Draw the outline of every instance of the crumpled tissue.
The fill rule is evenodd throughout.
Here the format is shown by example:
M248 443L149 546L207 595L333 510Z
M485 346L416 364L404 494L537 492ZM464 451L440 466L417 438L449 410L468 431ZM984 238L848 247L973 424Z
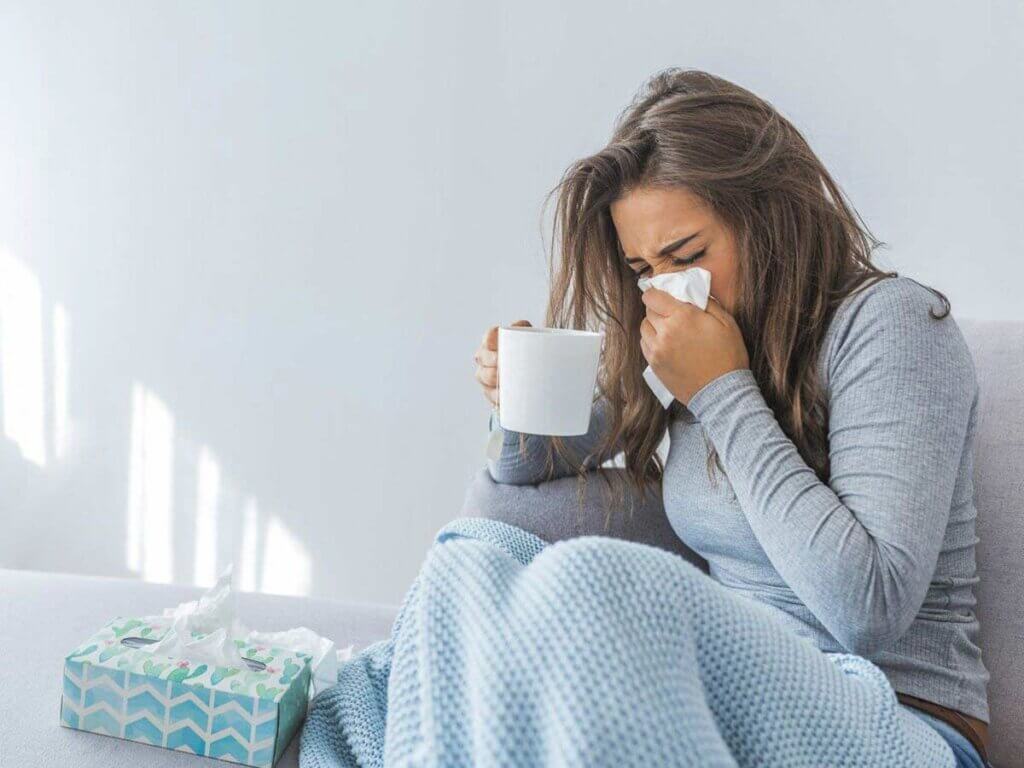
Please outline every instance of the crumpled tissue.
M232 566L229 565L211 588L194 601L188 601L164 610L162 617L173 619L170 628L159 641L139 648L151 653L215 665L243 668L248 665L234 641L241 638L247 646L255 644L276 647L309 654L312 658L312 679L309 696L337 683L338 663L352 656L352 646L338 650L333 640L321 636L306 627L299 627L281 631L267 632L248 629L235 615L235 596L232 590ZM192 632L202 633L203 637L193 638Z
M707 270L699 267L693 267L686 270L660 274L652 277L641 277L637 283L642 292L652 287L667 292L678 300L694 304L702 310L706 309L710 294L711 275ZM643 373L643 378L664 408L668 409L675 397L659 379L649 365Z

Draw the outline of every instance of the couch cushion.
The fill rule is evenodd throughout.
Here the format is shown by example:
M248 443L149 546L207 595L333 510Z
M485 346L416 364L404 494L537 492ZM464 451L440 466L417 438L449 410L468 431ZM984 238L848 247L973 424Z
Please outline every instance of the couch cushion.
M979 412L974 455L975 500L978 511L977 532L977 556L980 581L977 592L983 658L990 672L989 699L991 713L992 763L997 766L1024 766L1024 323L958 321L972 352L980 388Z
M680 540L668 523L660 494L649 492L643 499L627 489L624 507L614 508L614 498L607 495L605 483L588 474L581 507L577 494L578 482L575 476L532 485L497 484L485 467L476 473L465 495L462 514L500 520L518 526L550 542L586 535L600 535L641 542L677 553L706 572L706 563ZM622 481L624 469L608 469L609 475L616 482Z

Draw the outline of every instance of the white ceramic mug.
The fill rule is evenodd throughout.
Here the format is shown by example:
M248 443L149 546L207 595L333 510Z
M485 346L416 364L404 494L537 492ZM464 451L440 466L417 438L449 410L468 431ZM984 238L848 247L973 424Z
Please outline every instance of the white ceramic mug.
M498 408L499 422L503 429L539 435L568 436L585 434L588 430L604 333L556 328L512 327L500 326L498 332Z

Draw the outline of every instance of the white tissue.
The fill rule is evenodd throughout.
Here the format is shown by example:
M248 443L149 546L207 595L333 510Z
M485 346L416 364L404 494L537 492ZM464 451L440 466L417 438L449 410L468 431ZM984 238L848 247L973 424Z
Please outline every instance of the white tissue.
M310 692L310 698L318 691L336 684L339 660L334 641L319 635L305 627L298 627L293 629L274 632L251 631L245 637L247 645L254 644L277 647L308 653L312 656L312 682Z
M183 603L174 608L164 609L163 616L173 618L170 628L159 642L141 648L151 653L221 666L245 667L244 662L234 642L234 638L244 636L245 632L234 614L234 599L231 591L232 569L229 565L214 585L197 600ZM192 639L192 632L204 633L204 638Z
M665 273L651 277L640 278L637 283L642 292L652 287L667 292L679 301L691 303L705 311L709 299L711 275L707 270L699 267L694 267L681 271ZM664 408L668 408L675 397L658 378L649 365L643 373L643 377Z
M305 627L273 632L249 630L235 616L235 601L232 589L232 568L229 564L214 585L196 600L183 603L163 611L163 618L172 617L171 627L159 642L139 648L155 654L220 666L245 667L245 662L234 641L241 638L247 645L257 644L277 647L309 654L312 658L312 681L309 694L311 698L316 692L337 683L338 660L346 660L351 654L351 646L345 650L350 655L343 657L336 649L334 641L321 636ZM203 638L193 639L192 632L204 634Z

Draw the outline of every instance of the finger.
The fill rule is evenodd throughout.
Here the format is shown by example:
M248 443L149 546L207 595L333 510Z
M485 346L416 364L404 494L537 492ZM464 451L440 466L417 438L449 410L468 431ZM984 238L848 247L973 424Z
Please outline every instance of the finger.
M642 294L642 300L649 312L653 312L657 314L667 316L678 310L678 308L685 305L667 292L654 288L650 288Z
M482 346L487 349L493 350L497 350L498 340L498 326L493 326L486 331L483 337Z
M641 351L646 361L650 362L651 353L649 346L646 341L642 339L640 343Z
M735 321L731 314L726 311L714 297L710 297L706 309L707 313L720 322L726 325L734 325Z
M648 313L645 318L652 328L655 334L656 335L661 333L666 329L666 325L670 320L670 316L664 316L653 313Z
M646 343L649 345L653 344L657 335L657 331L653 324L646 316L641 323L640 329L642 342Z
M474 358L478 365L485 367L493 367L498 365L498 352L482 347L475 355Z
M498 384L498 369L495 367L478 367L475 373L475 377L480 383L486 387L496 387Z
M497 350L498 346L498 336L499 326L495 326L488 329L484 334L482 346L487 349L493 350ZM511 324L511 327L533 327L529 320L517 320Z
M497 406L498 404L498 388L484 388L484 394L487 399L492 405Z

